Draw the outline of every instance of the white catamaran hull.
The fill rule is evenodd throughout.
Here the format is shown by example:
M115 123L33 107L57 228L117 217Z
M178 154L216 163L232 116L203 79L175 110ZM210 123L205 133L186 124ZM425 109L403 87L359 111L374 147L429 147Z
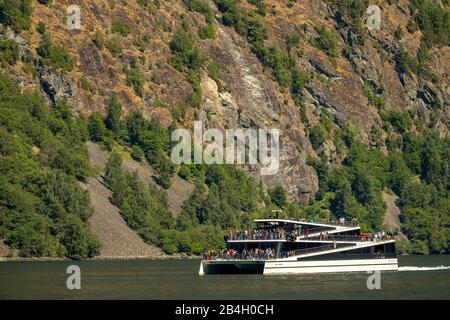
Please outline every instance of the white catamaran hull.
M267 261L265 263L263 274L293 274L316 273L339 272L352 272L379 271L398 271L398 262L396 258L392 258L390 259L372 259L350 260L335 260L313 261L299 261L295 260L283 261L279 260Z
M292 274L348 272L383 271L398 271L398 262L396 258L383 259L382 257L377 259L364 259L340 260L304 261L284 259L260 261L241 261L237 260L231 261L211 261L203 260L200 265L199 275L210 274L245 273L274 274Z

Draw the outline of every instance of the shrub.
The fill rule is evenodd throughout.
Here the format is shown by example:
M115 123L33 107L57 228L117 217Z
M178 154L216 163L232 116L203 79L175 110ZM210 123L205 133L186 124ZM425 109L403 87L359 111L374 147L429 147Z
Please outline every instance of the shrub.
M412 3L417 9L416 21L423 34L422 40L431 45L450 45L450 11L446 8L441 7L439 4L429 0L413 0Z
M299 96L306 83L310 80L310 74L298 68L295 68L292 72L292 90L291 90L294 97Z
M96 31L95 36L93 40L94 43L99 50L102 50L105 45L105 38L104 34L100 31Z
M189 9L190 10L198 12L203 14L208 12L211 11L211 10L207 2L203 0L183 0Z
M409 130L412 125L412 121L410 117L407 113L405 113L394 111L390 110L392 111L387 111L382 113L381 116L382 120L390 124L394 129L396 131L400 133L403 133Z
M206 25L208 26L203 26L199 27L198 32L199 37L202 39L214 39L215 37L215 30L213 25Z
M144 156L144 151L138 146L137 145L133 145L132 148L131 156L134 160L138 161L142 161L145 155Z
M122 46L120 38L116 35L112 35L107 41L106 40L105 47L109 50L113 57L115 57L122 52Z
M214 15L209 5L206 1L202 0L184 0L185 3L189 9L189 10L198 12L204 15L205 19L208 24L211 24L214 18Z
M313 42L314 45L322 50L328 55L331 57L336 57L339 55L339 51L337 45L337 40L336 35L332 30L328 30L324 27L322 27L318 29L318 36Z
M18 61L19 57L19 48L18 43L13 40L9 39L1 40L0 38L0 61L3 63L7 63L11 65L13 65Z
M56 69L60 69L66 71L71 71L73 68L73 62L71 57L67 50L61 46L57 46L53 45L51 38L49 34L45 33L42 37L39 47L36 50L39 55L43 58L43 61L51 67Z
M285 190L280 186L279 185L274 188L270 190L269 191L270 197L272 202L280 208L282 208L286 206L287 204L287 198Z
M149 42L150 40L150 36L148 34L144 34L144 35L139 37L139 38L134 41L134 45L138 46L139 47L141 52L144 52L146 46Z
M90 139L95 142L97 142L101 141L106 137L106 133L107 131L103 121L103 119L100 113L96 112L94 112L89 119L88 129L89 131Z
M381 96L375 92L376 88L370 83L366 82L364 84L363 91L366 96L368 99L369 104L373 105L379 109L383 108L385 103L383 97ZM384 90L380 90L382 94L382 92Z
M266 67L271 67L273 75L279 84L284 87L291 85L290 60L288 54L276 46L266 47L259 43L253 47L253 50L256 54L258 58Z
M41 21L40 21L37 26L36 29L41 35L45 33L46 29L46 27L45 23L44 23Z
M295 34L291 34L287 35L286 40L286 44L289 50L298 46L300 42L300 38L298 34L294 33Z
M137 3L144 8L147 8L149 4L149 0L137 0Z
M309 134L309 138L312 145L315 150L317 150L325 141L326 132L322 125L318 124L316 124L310 129Z
M411 55L406 51L400 51L396 56L396 66L397 70L401 73L411 73L420 74L421 72L421 67L417 58Z
M182 178L186 180L190 180L192 178L192 174L189 165L185 164L182 164L178 172L178 175Z
M78 83L79 87L80 87L84 90L91 92L89 93L93 93L95 92L95 88L90 80L89 81L86 77L82 76L79 81Z
M113 93L111 100L108 107L107 114L105 121L105 126L115 134L118 135L120 128L120 119L122 111L122 106L118 100L116 95L114 94Z
M192 107L196 107L200 106L202 99L202 91L200 83L201 81L201 77L199 73L197 72L189 72L188 77L188 79L192 86L193 91L191 92L187 98L186 102L188 106Z
M156 181L161 187L165 189L169 189L171 185L171 180L172 176L169 172L165 171L162 171L159 176L156 177Z
M129 27L124 21L116 20L112 22L112 32L115 33L119 33L121 36L126 37L127 37L130 32L130 28Z
M170 47L172 51L172 57L171 61L173 66L180 71L197 70L202 66L204 59L201 54L199 49L195 46L194 42L190 34L184 30L180 30L175 33L173 38L170 43Z
M222 78L221 77L221 72L220 67L217 63L213 62L211 62L208 66L207 71L208 69L208 75L213 78L218 79Z
M248 2L254 5L256 5L257 9L257 13L262 16L265 16L267 12L267 9L265 5L264 0L248 0Z
M18 32L29 29L31 26L31 21L32 7L31 0L3 0L0 4L0 22L11 27L14 31Z
M132 86L135 92L138 96L142 97L143 93L143 88L145 80L145 75L138 70L138 69L132 67L125 69L126 77L127 75L126 84L128 86Z

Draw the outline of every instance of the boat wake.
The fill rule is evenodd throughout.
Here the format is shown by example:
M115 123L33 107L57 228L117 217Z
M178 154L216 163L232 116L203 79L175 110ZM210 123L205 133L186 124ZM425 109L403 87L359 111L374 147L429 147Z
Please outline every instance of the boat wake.
M400 267L399 266L398 271L423 271L442 270L450 270L450 266L446 266L440 265L442 266L428 267L424 267L410 266L406 266Z

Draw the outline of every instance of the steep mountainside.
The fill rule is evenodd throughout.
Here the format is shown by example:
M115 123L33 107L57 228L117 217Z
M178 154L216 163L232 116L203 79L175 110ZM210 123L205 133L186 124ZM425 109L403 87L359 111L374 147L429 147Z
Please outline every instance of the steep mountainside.
M308 80L294 94L284 79L272 75L270 63L276 68L284 68L281 62L260 63L250 41L230 27L221 24L222 13L215 7L229 1L210 2L213 18L214 39L200 39L196 30L206 25L205 18L196 10L195 1L77 1L81 11L81 31L67 29L65 25L69 1L59 1L46 5L33 1L32 27L19 36L4 30L4 37L16 37L27 63L20 63L10 72L24 89L37 88L46 92L50 100L67 99L74 111L88 115L95 111L104 112L113 91L117 94L126 111L141 110L145 116L160 118L167 127L175 118L180 126L191 126L193 119L203 119L210 128L247 127L280 128L282 132L281 174L263 179L270 185L283 184L291 199L303 201L310 199L317 190L317 178L313 169L305 163L307 156L323 149L332 158L339 159L333 139L327 139L318 150L314 150L308 138L308 129L318 121L322 109L328 110L339 127L353 126L360 132L362 140L368 143L371 130L374 124L382 127L379 110L411 111L419 114L426 122L435 121L433 125L443 134L448 133L449 101L449 73L450 48L444 45L430 47L426 64L433 76L431 81L399 67L398 55L404 51L413 56L418 52L423 35L419 29L411 33L408 23L414 16L414 5L405 0L393 3L379 2L382 12L382 30L367 30L363 24L363 19L369 15L359 9L360 30L352 28L348 17L337 15L337 1L264 1L265 16L252 15L267 26L266 48L272 46L278 50L282 60L287 53ZM174 68L170 62L171 53L170 40L184 22L201 50L206 61L200 71L202 97L197 108L189 108L189 99L193 89L186 75ZM62 71L40 61L37 51L42 35L36 30L39 23L45 23L45 33L50 35L54 44L66 47L73 63L71 71ZM336 56L328 54L315 43L323 26L330 31L336 42ZM252 13L258 7L242 0L237 7Z
M160 195L148 200L148 206L165 216L154 225L146 219L128 222L147 242L157 242L152 234L161 228L177 228L181 232L202 226L220 239L222 230L239 227L257 212L283 206L290 216L308 215L323 218L342 215L361 219L366 230L381 227L386 206L381 194L387 188L399 197L397 205L390 197L389 210L402 209L405 214L400 217L406 234L417 241L415 252L444 251L450 239L448 215L450 180L449 156L450 102L450 17L448 0L375 1L357 0L127 0L105 1L0 0L0 60L3 73L8 75L23 93L38 91L52 107L69 106L72 117L88 120L89 138L112 149L120 143L132 147L135 159L146 157L156 172L137 170L145 188L152 179L168 190L169 207L158 204ZM281 130L280 169L277 175L260 176L258 166L240 166L242 170L262 185L248 182L233 171L176 166L170 163L170 131L177 127L192 129L194 120L202 120L205 128L275 128ZM120 187L124 180L140 190L134 179L118 172L121 160L111 166L110 188L116 203L129 210L133 205L124 200ZM433 241L413 230L418 218L429 214L438 217L425 227L430 231L437 225L443 230ZM223 177L242 182L247 187L236 205L225 193L229 187L218 182ZM366 9L373 4L380 8L381 29L368 29L367 21L375 18ZM76 5L80 8L81 29L73 29L75 14L69 5ZM158 233L160 246L176 251L164 233ZM219 234L211 228L219 220L231 219L230 224L222 223ZM414 192L431 195L419 203ZM227 213L218 218L208 213L214 209ZM196 189L183 208L182 203L192 191L192 184ZM195 221L192 226L185 223L190 219ZM175 220L166 216L168 209ZM57 117L68 118L58 111Z

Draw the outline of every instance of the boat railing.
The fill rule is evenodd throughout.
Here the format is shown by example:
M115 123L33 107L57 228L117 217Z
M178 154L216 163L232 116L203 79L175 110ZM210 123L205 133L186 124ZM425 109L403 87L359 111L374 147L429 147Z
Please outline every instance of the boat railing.
M241 253L234 253L230 255L228 252L224 253L218 253L210 255L204 255L204 260L216 260L220 261L237 260L269 260L279 258L286 258L290 256L296 256L335 249L351 246L354 245L349 243L343 244L333 244L322 246L307 248L299 250L286 251L280 252L278 256L273 253L264 253L266 252L258 253L250 252L245 254Z
M312 223L323 224L336 226L351 227L357 227L359 226L359 222L355 221L342 221L344 222L329 220L323 220L319 221L310 222Z
M252 235L248 236L242 235L236 235L228 237L227 241L231 240L235 240L239 241L244 240L288 240L292 241L299 240L308 240L331 241L339 241L362 242L373 242L387 240L392 240L393 238L388 235L384 236L352 235L336 235L323 233L322 235L316 233L313 235L309 235L307 236L303 233L301 233L300 237L296 237L289 233L275 233L268 235Z
M264 234L258 235L260 234L253 234L248 236L239 234L240 235L233 235L228 237L228 240L285 240L289 239L289 233L275 233L271 234L267 234L269 235Z
M227 253L219 253L221 254L209 255L204 255L204 259L207 260L223 261L238 260L255 260L253 261L262 260L266 260L275 259L275 257L273 254L261 253L252 253L246 254L238 253L230 255Z
M308 248L297 250L281 252L280 255L281 258L286 258L290 256L299 256L313 253L318 252L326 251L334 249L341 249L341 248L354 246L354 244L347 243L343 244L333 243L333 244Z
M360 242L375 242L387 240L392 240L393 238L392 237L388 235L382 236L378 236L356 235L336 235L330 234L332 235L326 235L309 237L308 240L330 241L339 241Z

